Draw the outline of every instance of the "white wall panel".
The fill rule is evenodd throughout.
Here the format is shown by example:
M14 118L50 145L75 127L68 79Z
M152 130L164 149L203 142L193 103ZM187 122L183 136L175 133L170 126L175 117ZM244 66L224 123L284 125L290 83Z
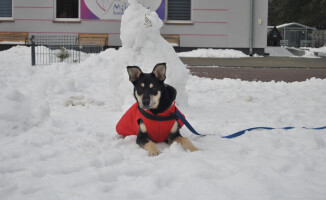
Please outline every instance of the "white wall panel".
M233 48L249 48L250 14L250 0L192 0L193 6L192 8L193 24L188 25L182 24L177 25L173 24L165 24L161 31L164 34L180 34L181 42L181 47L200 47ZM14 4L14 22L6 22L0 23L0 31L5 32L33 32L60 33L112 33L109 37L109 44L113 46L117 46L121 45L120 36L120 21L114 22L111 20L83 20L79 23L63 23L53 22L54 6L55 0L13 0ZM265 48L267 37L267 20L268 0L254 0L254 48ZM262 24L258 24L258 19L261 19Z

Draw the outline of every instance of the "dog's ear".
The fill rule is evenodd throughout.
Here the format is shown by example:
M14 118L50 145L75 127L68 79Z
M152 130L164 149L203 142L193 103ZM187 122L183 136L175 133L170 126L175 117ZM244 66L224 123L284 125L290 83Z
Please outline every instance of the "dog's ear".
M152 74L153 73L157 79L163 82L166 78L166 63L160 63L158 64L154 67Z
M127 69L129 76L129 80L132 82L134 82L139 79L139 78L142 73L141 69L139 67L135 66L128 66Z

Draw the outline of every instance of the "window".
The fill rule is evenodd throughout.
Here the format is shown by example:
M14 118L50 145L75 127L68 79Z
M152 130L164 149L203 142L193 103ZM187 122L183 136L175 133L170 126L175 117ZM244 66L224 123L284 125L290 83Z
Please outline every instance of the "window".
M56 3L56 20L61 21L70 21L79 20L80 18L80 5L79 0L57 0Z
M12 0L0 0L0 20L7 20L11 19L11 21L13 17Z
M168 0L168 7L167 16L167 20L182 21L190 21L191 19L191 0Z

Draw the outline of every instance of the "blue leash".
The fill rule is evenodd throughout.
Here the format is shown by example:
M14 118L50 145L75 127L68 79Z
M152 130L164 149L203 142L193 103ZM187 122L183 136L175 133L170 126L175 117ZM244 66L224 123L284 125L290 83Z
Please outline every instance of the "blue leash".
M222 138L230 139L233 138L243 135L245 132L259 129L268 130L279 129L288 130L296 128L294 127L285 127L281 128L263 127L253 127L255 128L251 128L243 130L240 131L226 136L222 136ZM199 134L191 125L182 115L178 109L176 109L176 113L178 117L191 132L196 135L201 136L206 136L208 135ZM321 130L326 129L326 126L322 127L312 128L301 127L305 129L316 130Z
M266 130L279 129L288 130L296 128L294 127L286 127L280 128L264 127L253 127L255 128L251 128L243 130L227 136L222 136L222 138L226 138L229 139L237 137L243 135L246 131L250 132L249 131L260 129ZM319 130L326 129L326 126L322 127L312 128L301 127L305 129L315 130Z

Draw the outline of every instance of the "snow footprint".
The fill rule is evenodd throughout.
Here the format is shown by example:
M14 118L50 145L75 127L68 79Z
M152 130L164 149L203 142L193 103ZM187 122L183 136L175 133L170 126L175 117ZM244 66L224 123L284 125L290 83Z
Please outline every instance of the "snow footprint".
M102 106L106 104L104 102L95 100L91 98L85 98L84 95L78 95L76 96L71 96L68 100L64 102L64 104L66 107L71 106L80 106L93 105Z

